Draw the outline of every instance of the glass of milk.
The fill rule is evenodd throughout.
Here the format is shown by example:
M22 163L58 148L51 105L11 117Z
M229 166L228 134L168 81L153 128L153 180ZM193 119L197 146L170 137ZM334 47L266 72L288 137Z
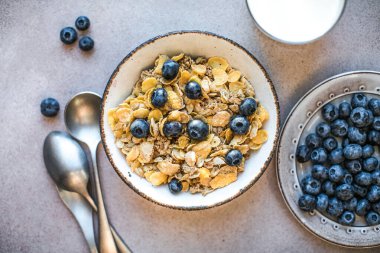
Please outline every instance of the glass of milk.
M274 39L281 42L291 44L304 44L316 40L328 32L337 23L343 12L346 0L247 0L248 7L257 25L265 34Z

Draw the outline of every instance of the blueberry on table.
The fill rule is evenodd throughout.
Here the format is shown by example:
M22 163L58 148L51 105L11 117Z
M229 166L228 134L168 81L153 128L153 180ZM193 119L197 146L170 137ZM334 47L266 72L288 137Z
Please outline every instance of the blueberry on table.
M347 172L346 172L344 176L342 181L343 183L351 185L353 182L353 177L351 173Z
M315 209L316 205L316 198L314 196L306 194L305 194L301 196L298 201L298 206L299 206L301 210L306 211L311 211Z
M334 217L336 217L340 216L343 212L344 211L343 206L343 202L335 197L329 199L328 205L326 210L328 214Z
M173 137L175 138L179 137L182 133L182 125L180 122L176 121L169 121L171 122L166 122L164 123L163 132L165 136L169 138Z
M331 124L331 132L334 136L338 137L342 137L346 136L348 132L348 128L349 126L347 122L345 120L341 119L336 119L338 120L334 120Z
M350 143L356 143L362 145L363 145L366 143L367 137L366 133L364 130L356 128L357 127L350 126L348 129L348 138L350 141Z
M64 27L60 32L60 38L63 43L68 45L74 43L76 41L77 37L77 33L75 29L71 27Z
M190 99L198 99L202 97L202 92L201 87L198 83L194 81L191 81L187 83L185 87L185 92L186 96Z
M361 158L362 154L362 147L360 145L356 144L349 144L343 149L343 153L345 158L351 160L353 160Z
M380 116L376 116L376 118L375 116L372 124L372 128L378 131L380 130Z
M371 173L372 183L373 184L380 186L380 170L375 170L375 171Z
M79 48L84 51L90 51L94 46L94 42L92 38L88 36L83 36L79 41Z
M330 103L329 103L324 106L323 105L322 112L322 116L326 121L331 122L338 118L339 112L338 113L338 108L336 108L336 106Z
M163 88L157 88L152 92L151 97L151 103L154 107L159 108L163 107L168 100L168 95L167 91Z
M345 201L350 199L353 198L353 193L352 186L348 184L340 184L336 189L336 196L341 200Z
M162 75L165 79L170 80L174 79L177 75L179 71L179 64L175 61L171 60L167 60L163 65L162 70Z
M355 174L354 180L357 185L363 186L367 186L371 185L372 181L372 177L370 173L362 171L356 175Z
M322 212L326 211L328 204L328 200L329 200L327 195L322 193L320 194L316 197L316 209L321 212Z
M362 107L358 107L354 109L353 109L350 115L350 119L355 126L358 127L364 127L368 126L372 124L374 118L372 112Z
M234 115L236 116L232 116L230 120L229 126L233 133L237 134L238 135L246 134L248 132L250 124L248 120L245 116L239 115Z
M352 108L350 104L351 103L345 102L341 102L343 103L340 103L339 107L338 111L339 109L339 118L344 119L349 118Z
M329 196L331 196L335 195L335 191L336 185L334 182L327 180L329 181L325 181L322 185L322 189L325 194Z
M330 125L324 122L322 122L318 124L316 128L316 132L320 137L325 138L329 136L331 130Z
M53 117L57 115L60 109L60 106L57 100L53 98L47 98L43 100L42 99L40 106L40 110L43 115L47 117Z
M377 212L371 211L366 215L366 221L369 226L377 225L380 224L380 216Z
M362 165L360 161L358 160L348 160L345 164L346 169L350 172L350 173L355 174L359 173L362 169Z
M336 139L332 137L330 137L326 138L323 142L323 148L329 152L330 152L338 147L338 143Z
M315 163L323 163L327 161L327 157L328 157L326 150L323 148L317 148L312 151L310 157L312 162Z
M374 152L374 147L372 145L368 144L362 147L362 158L368 158L372 156Z
M322 182L328 179L328 170L325 166L318 164L314 164L316 165L313 165L311 173L312 177L321 181Z
M351 100L351 104L353 108L360 107L366 107L368 103L368 98L362 93L357 93L353 95Z
M360 186L356 184L352 184L352 187L354 194L355 195L359 197L363 198L367 195L367 191L368 192L366 187Z
M305 140L305 143L309 148L314 149L320 147L322 144L322 138L320 137L316 134L314 133L312 133L308 135Z
M343 202L343 206L345 210L354 211L356 210L356 207L358 202L357 198L354 197L348 200Z
M183 186L181 182L181 181L177 180L179 179L174 178L168 183L168 187L171 193L176 194L182 191Z
M80 16L76 19L75 24L76 28L79 30L83 31L89 28L90 24L90 21L88 17L84 16Z
M374 116L380 116L380 101L379 99L375 99L373 98L369 100L368 107L372 112Z
M380 143L380 132L375 130L370 130L367 135L367 140L370 144L375 145L379 145Z
M362 199L358 201L356 208L355 213L360 216L365 216L366 214L370 209L370 204L367 199Z
M369 172L371 172L378 168L379 163L377 158L373 157L370 157L363 160L363 169Z
M146 120L142 119L135 119L132 123L130 127L131 134L135 137L138 138L145 138L148 136L149 132L149 124Z
M244 115L245 116L249 116L253 114L256 111L257 107L257 103L255 99L251 98L245 98L241 103L239 107L240 114Z
M187 126L187 131L190 138L194 140L202 140L206 139L209 133L209 128L208 124L203 121L199 119L194 119L190 121Z
M317 195L319 194L321 189L321 185L319 181L310 176L307 176L301 180L301 185L303 192L312 195Z
M376 213L380 213L380 202L375 202L377 203L372 204L372 206L371 206L373 211L378 212Z
M328 159L331 164L338 164L343 162L344 160L343 149L341 148L337 148L333 150L332 150L328 156Z
M225 158L226 164L232 166L236 166L240 165L243 159L243 155L242 154L239 150L235 149L231 149L226 155Z
M371 203L376 202L380 200L380 186L374 185L372 185L369 189L368 194L367 192L367 197L368 201L373 202Z
M301 145L297 147L296 154L296 158L298 162L303 163L304 163L310 160L310 158L311 150L305 145Z
M332 165L329 170L329 179L330 181L338 183L339 182L344 178L345 172L342 166L340 165Z
M355 220L355 214L351 211L344 211L342 215L339 217L338 222L343 225L350 226L354 224Z

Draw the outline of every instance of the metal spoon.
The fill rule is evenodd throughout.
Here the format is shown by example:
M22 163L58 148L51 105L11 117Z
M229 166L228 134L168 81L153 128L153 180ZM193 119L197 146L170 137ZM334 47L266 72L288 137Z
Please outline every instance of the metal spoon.
M82 147L71 136L64 132L56 131L52 131L46 138L44 143L43 152L44 160L46 168L58 187L66 191L78 193L84 197L96 212L97 208L87 190L87 186L89 177L89 165L87 161L86 155ZM125 253L131 252L111 226L111 230L120 252Z
M117 253L115 242L116 241L119 245L121 243L125 246L126 252L129 252L122 240L118 241L118 236L116 236L114 242L112 235L105 208L100 183L99 174L97 166L97 149L100 142L100 127L99 129L100 114L101 98L98 94L91 92L83 92L76 95L70 100L66 106L64 116L66 127L71 135L88 146L90 152L94 170L94 178L98 204L99 232L99 247L101 253Z

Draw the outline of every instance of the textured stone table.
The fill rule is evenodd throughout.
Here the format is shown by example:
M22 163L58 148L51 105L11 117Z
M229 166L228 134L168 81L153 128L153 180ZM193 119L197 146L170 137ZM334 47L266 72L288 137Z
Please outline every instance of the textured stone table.
M64 207L44 166L42 158L42 146L44 138L51 130L64 130L62 111L56 119L46 119L40 115L39 106L41 99L50 96L57 98L63 107L70 97L79 91L90 90L101 93L111 73L122 58L133 48L153 36L175 30L194 29L211 31L231 38L251 51L267 69L277 89L280 101L282 121L298 99L317 83L333 75L352 70L366 69L380 71L380 1L349 0L343 17L332 31L316 42L301 46L290 46L273 41L262 34L254 25L244 0L200 0L100 1L56 0L44 1L0 0L0 219L0 252L88 252L87 246L79 228L68 210ZM99 152L99 164L109 217L130 246L136 252L349 252L350 250L331 245L313 236L299 225L287 209L277 186L274 161L254 187L240 197L218 208L196 212L177 211L155 205L139 196L120 180L109 164L104 152ZM59 31L63 26L73 25L75 18L80 14L88 15L92 23L90 34L94 39L96 48L91 54L84 54L76 47L65 47L59 40ZM379 249L369 249L362 252L378 252Z

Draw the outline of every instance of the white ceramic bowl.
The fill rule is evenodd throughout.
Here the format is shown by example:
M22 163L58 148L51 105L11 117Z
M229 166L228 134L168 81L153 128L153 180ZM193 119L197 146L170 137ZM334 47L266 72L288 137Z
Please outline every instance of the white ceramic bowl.
M172 208L187 210L193 210L204 209L220 205L229 201L243 193L256 182L263 173L272 158L273 153L278 136L279 126L279 108L277 96L273 85L264 69L256 59L245 49L233 41L217 35L205 32L195 31L182 31L171 33L156 37L140 45L124 58L113 73L105 89L103 96L101 122L101 133L103 145L107 155L113 167L120 177L136 192L147 199L155 203ZM148 182L131 171L124 156L114 143L115 139L107 121L107 111L121 103L130 93L142 70L152 67L156 58L160 54L174 55L181 52L195 56L220 56L226 58L232 67L243 72L255 88L256 96L269 112L271 118L263 125L269 134L269 138L259 151L254 152L246 162L244 172L239 174L237 181L225 187L203 196L199 194L183 193L174 195L169 192L166 185L158 187L154 187Z

